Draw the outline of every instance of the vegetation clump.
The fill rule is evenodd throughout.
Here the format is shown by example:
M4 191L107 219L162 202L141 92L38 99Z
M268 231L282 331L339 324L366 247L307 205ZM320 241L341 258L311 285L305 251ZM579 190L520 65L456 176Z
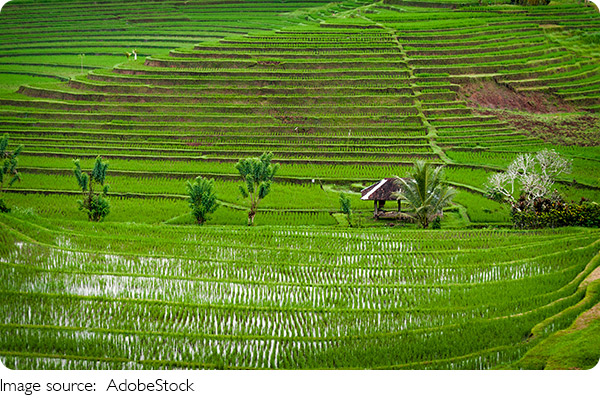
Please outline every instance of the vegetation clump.
M194 181L190 182L186 182L187 193L189 197L188 200L189 205L192 210L192 214L200 226L205 223L209 214L215 212L219 207L214 186L214 179L209 179L199 176Z
M245 186L241 185L239 187L242 197L250 199L250 209L248 213L248 225L253 226L255 217L259 203L264 198L269 194L272 182L275 174L279 168L279 164L271 164L273 153L263 153L260 157L241 159L235 166L244 180Z
M554 228L566 226L600 227L600 205L594 202L590 202L582 199L579 204L573 203L567 203L557 196L553 196L553 199L543 198L536 200L531 208L521 211L516 207L511 210L511 217L516 228L526 229L541 228Z
M344 193L340 193L339 199L340 205L340 210L346 217L348 224L349 227L352 227L351 214L352 214L350 198Z
M79 186L84 194L84 198L78 201L79 209L86 211L89 220L96 222L102 221L110 212L110 205L108 201L105 197L108 192L109 186L104 184L108 163L103 162L101 156L98 156L95 161L94 167L89 175L82 171L79 158L73 161L75 165L74 172ZM93 189L96 184L101 186L101 191L98 193Z
M554 150L545 149L535 154L519 154L508 167L506 172L493 174L488 181L488 197L509 203L511 207L511 217L516 228L536 228L566 226L598 226L596 214L600 211L595 203L566 204L558 192L551 190L558 176L571 173L572 161L562 157Z
M444 207L450 204L456 193L455 189L448 186L443 183L443 170L441 166L432 169L430 164L418 159L414 164L413 169L409 178L396 178L401 189L396 195L398 199L406 201L412 210L412 216L417 223L423 228L427 228L431 222L442 215Z
M23 146L19 145L13 152L8 150L9 137L6 133L0 140L0 196L4 193L5 184L8 179L7 185L10 186L22 178L16 168L18 163L18 156L22 150ZM10 208L7 206L2 197L0 197L0 211L4 213L10 212Z

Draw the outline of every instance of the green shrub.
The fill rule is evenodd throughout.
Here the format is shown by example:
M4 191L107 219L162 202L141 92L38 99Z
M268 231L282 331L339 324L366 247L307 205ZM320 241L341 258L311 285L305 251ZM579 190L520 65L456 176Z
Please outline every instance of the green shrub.
M593 202L581 202L580 204L570 203L570 204L559 201L552 201L548 199L544 199L536 203L536 207L530 210L524 211L512 210L511 214L513 222L516 228L526 229L545 228L553 228L567 226L600 227L600 204Z
M192 182L186 182L187 193L189 197L188 201L189 205L192 210L192 213L198 224L202 225L207 220L208 214L215 212L219 205L218 205L214 185L214 179L209 179L199 176Z

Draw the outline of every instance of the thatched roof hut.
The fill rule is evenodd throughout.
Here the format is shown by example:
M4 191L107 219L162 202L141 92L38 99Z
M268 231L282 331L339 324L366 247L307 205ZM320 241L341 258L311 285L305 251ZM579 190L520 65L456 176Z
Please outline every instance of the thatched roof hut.
M396 178L385 178L380 181L366 188L361 191L361 200L369 200L374 201L374 217L377 218L385 214L390 214L383 209L386 201L397 201L398 207L397 213L401 213L401 200L396 198L395 193L400 191L401 187L398 183Z
M381 201L396 200L393 195L396 191L397 193L400 189L400 185L396 182L396 178L385 178L380 181L366 188L361 191L361 200L368 200Z

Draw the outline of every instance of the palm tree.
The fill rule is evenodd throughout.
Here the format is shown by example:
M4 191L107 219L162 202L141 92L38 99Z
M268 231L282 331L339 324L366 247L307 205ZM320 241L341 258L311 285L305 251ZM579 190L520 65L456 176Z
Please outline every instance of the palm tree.
M239 187L241 193L244 198L250 198L250 209L248 215L248 226L254 225L254 220L260 201L270 193L271 185L275 174L279 168L279 164L271 164L273 153L264 153L258 158L253 158L241 159L235 166L239 172L244 181L245 185Z
M427 228L430 222L437 216L441 215L443 208L451 202L456 192L454 189L442 183L443 177L442 166L432 169L429 163L419 160L414 163L411 178L396 178L397 182L401 189L396 193L396 197L400 200L406 201L412 209L414 214L414 218L423 228Z

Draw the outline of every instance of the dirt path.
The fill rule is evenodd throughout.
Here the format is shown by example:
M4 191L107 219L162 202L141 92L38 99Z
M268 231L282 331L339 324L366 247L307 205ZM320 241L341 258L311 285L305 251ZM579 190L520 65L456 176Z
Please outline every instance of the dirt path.
M571 330L579 330L584 329L590 325L594 321L600 319L600 302L590 309L579 316L573 324Z

